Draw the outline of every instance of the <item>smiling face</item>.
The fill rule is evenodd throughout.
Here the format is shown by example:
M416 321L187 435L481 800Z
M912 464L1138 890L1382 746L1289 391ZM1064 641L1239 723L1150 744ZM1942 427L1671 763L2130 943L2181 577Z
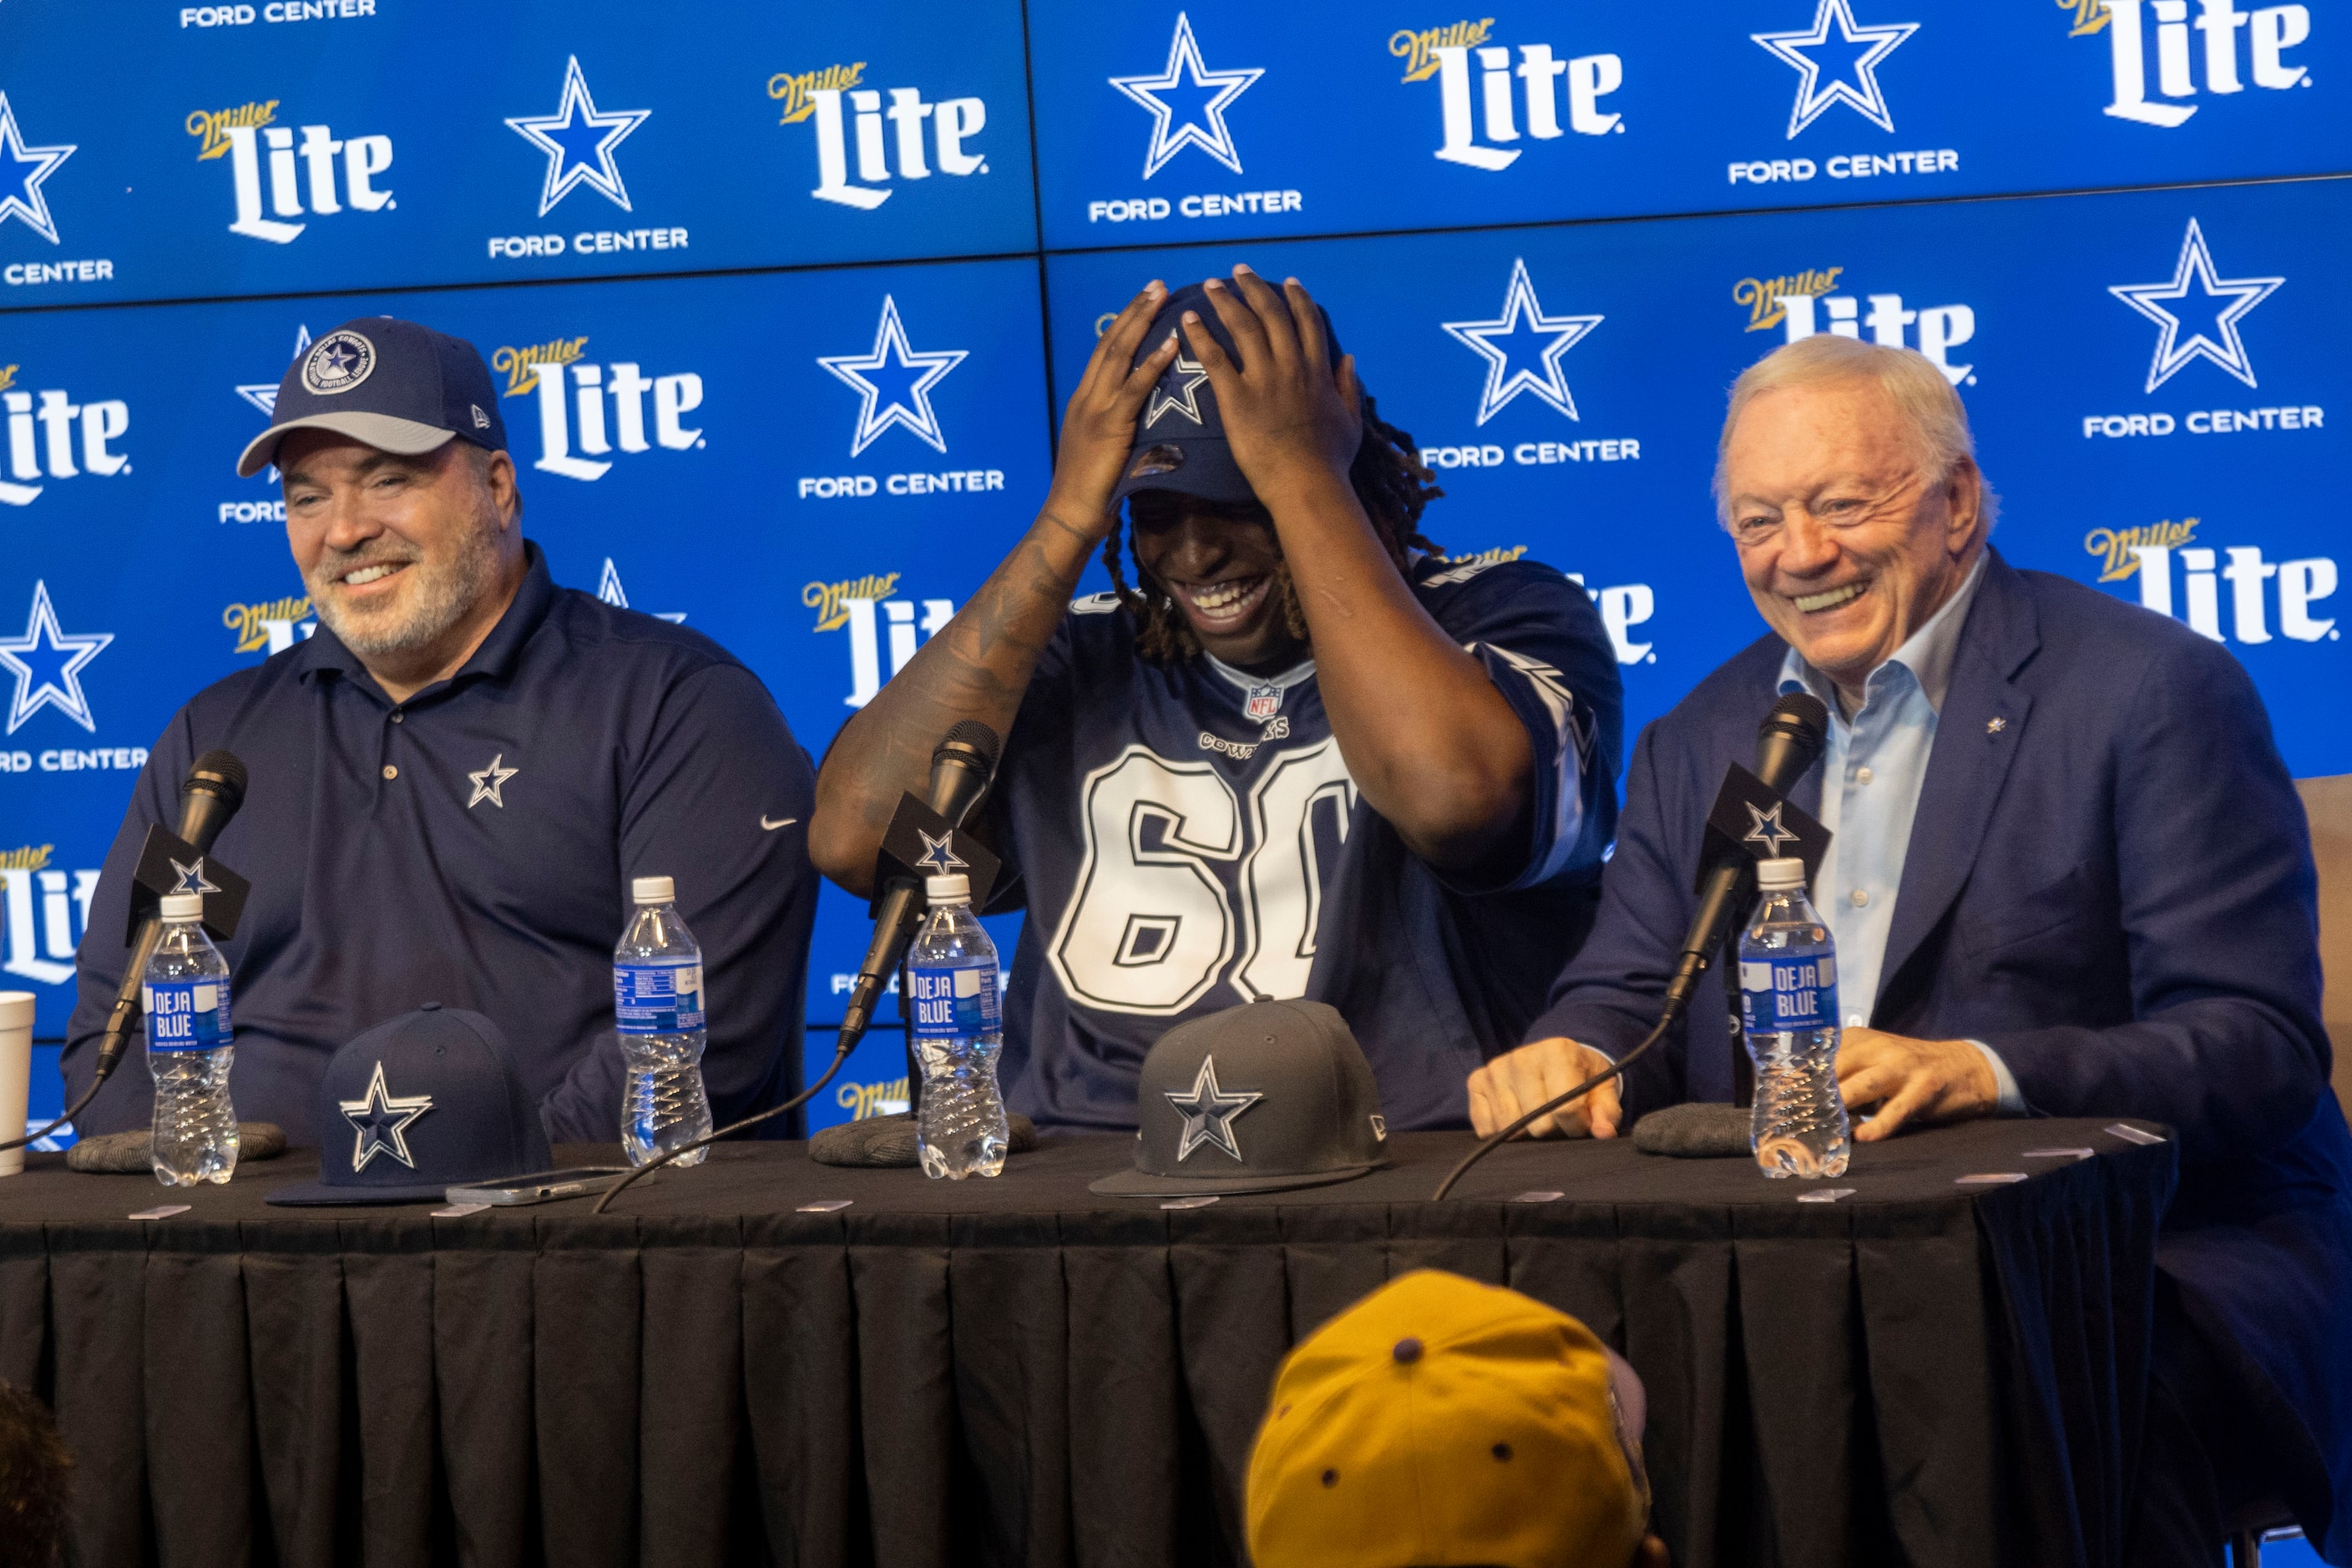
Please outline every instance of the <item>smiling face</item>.
M468 445L454 438L431 453L410 457L391 454L330 431L305 428L289 435L278 448L290 548L321 621L386 684L417 685L471 652L509 601L520 574L521 545L513 517L512 462L502 453L476 458Z
M1870 672L1894 654L1957 590L1980 551L1986 531L1978 473L1965 458L1939 481L1894 400L1870 379L1848 378L1780 387L1757 396L1741 411L1725 451L1723 490L1729 527L1751 596L1770 626L1857 703Z
M1288 628L1276 580L1283 561L1270 517L1261 506L1211 503L1165 491L1140 491L1130 500L1135 551L1140 567L1172 595L1203 649L1230 666L1255 673L1276 673L1297 660L1305 646Z

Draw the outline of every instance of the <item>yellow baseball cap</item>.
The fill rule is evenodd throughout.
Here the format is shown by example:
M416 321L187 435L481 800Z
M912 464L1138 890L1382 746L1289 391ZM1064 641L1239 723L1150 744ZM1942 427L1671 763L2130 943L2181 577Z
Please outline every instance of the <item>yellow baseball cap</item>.
M1249 1465L1246 1497L1248 1548L1259 1568L1412 1568L1484 1564L1497 1568L1623 1568L1643 1539L1649 1501L1622 1434L1605 1349L1581 1322L1517 1292L1424 1269L1397 1279L1339 1315L1294 1349L1282 1366Z

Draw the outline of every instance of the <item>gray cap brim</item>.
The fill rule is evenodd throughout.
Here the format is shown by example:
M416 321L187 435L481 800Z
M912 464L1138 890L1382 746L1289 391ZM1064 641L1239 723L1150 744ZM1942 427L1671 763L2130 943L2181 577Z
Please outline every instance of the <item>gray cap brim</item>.
M1246 1173L1218 1177L1182 1177L1157 1175L1133 1170L1116 1173L1089 1184L1089 1191L1103 1195L1140 1196L1179 1196L1275 1192L1335 1184L1357 1178L1390 1163L1380 1161L1332 1170L1285 1174Z
M456 432L425 424L375 413L352 411L313 415L274 425L249 442L239 458L236 471L239 477L254 477L273 462L278 447L287 434L304 427L331 430L397 456L415 456L436 450L455 437Z

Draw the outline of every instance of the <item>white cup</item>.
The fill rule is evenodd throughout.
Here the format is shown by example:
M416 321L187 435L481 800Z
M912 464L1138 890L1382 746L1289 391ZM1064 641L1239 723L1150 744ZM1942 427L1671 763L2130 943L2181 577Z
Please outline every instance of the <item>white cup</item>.
M0 1139L14 1139L26 1131L36 996L29 992L0 991ZM0 1177L20 1173L24 1168L25 1150L20 1147L0 1152Z

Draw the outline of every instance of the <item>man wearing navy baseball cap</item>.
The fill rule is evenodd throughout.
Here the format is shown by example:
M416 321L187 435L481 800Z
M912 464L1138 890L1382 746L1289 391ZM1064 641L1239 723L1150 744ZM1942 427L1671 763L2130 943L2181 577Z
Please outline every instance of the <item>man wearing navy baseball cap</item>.
M1409 436L1381 419L1320 308L1294 279L1278 287L1238 268L1172 294L1155 281L1108 324L1069 404L1053 485L1038 520L983 588L843 731L822 770L814 857L827 876L860 891L899 791L922 788L930 740L965 718L1011 732L985 826L1011 873L999 886L1028 910L1007 1003L1003 1075L1012 1104L1045 1126L1132 1128L1145 1054L1174 1024L1263 995L1330 1004L1361 1043L1392 1127L1462 1125L1466 1073L1516 1043L1590 921L1614 813L1622 690L1611 643L1586 593L1556 572L1503 551L1449 560L1419 530L1434 489ZM1112 591L1068 602L1098 548Z
M511 1043L514 1069L553 1141L616 1140L625 1068L613 1031L612 952L627 917L632 877L668 876L706 963L709 1042L702 1068L721 1121L777 1102L798 1085L805 966L816 891L801 832L813 805L813 768L757 677L705 636L552 584L544 554L520 532L521 498L488 370L473 344L404 320L364 316L320 335L285 374L270 426L243 447L239 473L280 470L290 549L319 624L315 636L196 693L157 741L98 886L90 930L125 930L133 862L148 826L175 822L178 787L194 757L220 747L242 756L251 776L243 809L220 834L214 853L253 884L229 958L238 1027L231 1090L240 1114L307 1134L329 1059L344 1042L429 1000L488 1016ZM119 943L91 939L79 953L79 999L62 1060L69 1096L85 1082L126 955ZM81 1119L88 1132L145 1125L150 1075L126 1070Z

